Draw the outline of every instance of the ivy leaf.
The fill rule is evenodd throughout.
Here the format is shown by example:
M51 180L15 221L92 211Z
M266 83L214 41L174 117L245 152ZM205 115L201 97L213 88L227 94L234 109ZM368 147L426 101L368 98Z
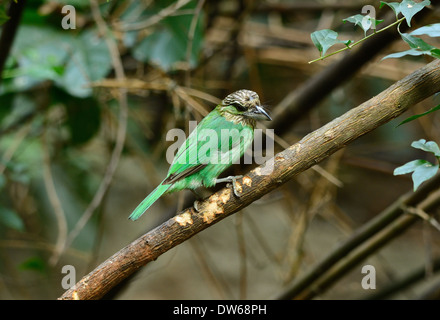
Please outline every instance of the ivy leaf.
M420 160L415 160L407 163L399 167L394 170L394 175L401 175L413 172L412 176L413 184L413 190L416 191L419 186L425 181L433 177L437 172L439 168L439 165L434 165L428 161L419 159Z
M435 58L440 59L440 49L436 48L430 50L430 55Z
M312 41L317 48L321 54L321 56L324 56L328 49L332 46L339 43L344 43L347 47L351 42L351 40L342 41L342 40L337 39L338 35L338 33L332 30L328 29L322 29L324 30L319 30L312 33L311 36Z
M427 161L425 161L427 162L415 169L412 175L412 178L414 186L414 191L416 191L419 186L424 182L432 178L437 172L439 168L439 165L434 165Z
M410 35L427 35L431 37L440 37L440 23L435 23L437 24L427 25L422 27L415 30L410 33Z
M411 0L403 0L401 3L397 2L387 2L381 1L379 8L381 8L385 5L389 6L394 12L397 19L400 12L401 12L406 19L408 26L411 26L410 22L413 16L427 6L431 4L429 0L425 0L421 2L417 3Z
M414 191L425 181L433 177L437 172L439 168L439 164L438 163L435 165L425 160L420 159L411 161L399 167L394 170L394 175L401 175L413 172L412 176L413 184ZM412 142L411 146L414 148L433 153L439 162L440 156L440 149L435 141L428 141L428 142L424 139L420 139L420 140Z
M395 175L401 175L410 173L417 169L420 166L424 165L427 161L425 160L417 159L419 160L414 160L407 163L401 166L396 168L393 173Z
M345 24L347 21L359 26L363 29L364 33L364 36L366 36L366 32L370 29L373 24L373 22L375 26L380 23L384 21L385 20L377 20L367 15L356 14L347 18L342 20Z
M400 58L407 55L415 56L419 56L424 54L424 53L416 49L410 49L408 50L399 52L390 54L382 58L381 60L383 60L391 58Z
M419 114L409 117L403 121L398 124L397 127L401 125L409 122L414 120L418 118L426 115L435 111L440 110L440 104L435 107L434 107L427 111L421 114Z
M440 58L440 49L434 47L427 43L423 40L419 38L406 33L401 33L402 38L412 49L392 54L385 56L382 60L390 58L399 58L406 55L418 56L421 55L427 55L431 56L435 58Z
M402 38L411 48L416 49L423 51L429 51L436 47L434 47L430 45L420 38L412 36L412 35L406 33L402 33L401 36Z
M400 12L400 3L398 2L387 2L381 1L379 8L382 8L384 4L385 5L389 6L394 12L396 16L397 19Z
M404 0L400 3L399 7L400 11L405 18L409 27L411 26L411 20L413 16L427 6L431 4L429 0L425 0L421 2L415 2L411 0Z
M410 145L414 148L422 150L428 152L435 153L433 154L437 157L440 157L440 151L439 147L436 142L432 141L428 141L428 143L425 139L421 139L417 141L415 141Z

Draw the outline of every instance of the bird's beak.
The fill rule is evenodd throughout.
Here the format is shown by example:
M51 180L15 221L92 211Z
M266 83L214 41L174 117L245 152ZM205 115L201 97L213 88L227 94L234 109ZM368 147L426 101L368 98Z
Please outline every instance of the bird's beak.
M258 105L256 105L254 110L253 113L252 117L258 120L267 120L271 121L272 119L267 112L262 106Z

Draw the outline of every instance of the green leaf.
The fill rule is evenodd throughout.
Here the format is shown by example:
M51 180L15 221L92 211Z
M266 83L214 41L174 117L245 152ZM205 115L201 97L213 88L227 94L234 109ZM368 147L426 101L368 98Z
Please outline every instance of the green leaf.
M414 191L416 191L419 186L424 182L428 180L434 176L437 172L439 168L439 165L434 165L427 161L426 162L426 163L422 165L415 169L412 175L412 178L414 187Z
M436 24L427 25L417 29L411 32L410 35L427 35L431 37L440 37L440 23L436 23Z
M12 75L14 76L13 86L7 89L11 91L20 91L25 90L43 81L50 80L54 81L56 85L64 89L72 95L79 97L87 97L92 94L92 90L88 85L90 81L97 81L106 76L111 71L111 59L104 40L95 29L89 29L79 34L63 31L46 26L39 26L21 25L14 43L11 57L17 61L18 67Z
M420 166L424 165L427 161L425 160L417 159L419 160L414 160L407 163L401 166L396 168L393 173L395 175L401 175L413 172L414 170Z
M96 30L87 30L74 39L67 50L73 54L69 58L67 63L64 68L63 76L55 82L73 96L84 98L89 97L92 93L92 88L88 87L89 82L100 80L106 76L111 71L111 60L109 52L104 40Z
M328 29L322 29L324 30L319 30L312 33L311 36L312 41L317 48L320 52L322 57L323 56L324 56L328 49L332 46L339 43L344 43L347 47L351 42L351 40L344 41L337 39L338 35L338 33L332 30Z
M162 68L163 70L168 71L172 69L176 62L183 60L185 50L180 49L176 51L175 47L176 41L175 43L173 35L168 29L164 29L155 32L142 40L133 50L133 55L135 59L144 62L149 62Z
M418 118L426 115L435 111L440 110L440 105L436 105L438 106L434 107L427 111L421 114L419 114L409 117L403 121L398 124L397 127L401 125L409 122L414 120Z
M411 20L413 16L427 6L431 4L429 0L425 0L421 2L415 2L411 0L404 0L400 3L399 7L400 11L402 14L406 19L408 26L411 26Z
M425 53L416 49L410 49L408 50L390 54L382 58L381 60L383 60L391 58L400 58L407 55L415 56L419 56L425 54Z
M12 81L7 85L2 88L5 92L22 91L26 90L46 80L57 80L60 76L56 70L64 64L68 56L66 49L72 41L72 36L69 34L62 33L45 26L38 26L20 25L14 43L9 59L16 62L13 69L5 70L2 77L11 77Z
M356 25L354 26L360 26L363 30L365 34L367 30L369 30L372 25L372 22L370 17L369 16L365 16L360 14L355 14L357 15L354 15L342 20L345 24L347 21L352 23Z
M422 150L428 152L435 153L433 154L437 157L440 157L440 150L436 142L432 141L428 141L428 143L425 139L421 139L417 141L415 141L410 145L414 148Z
M7 208L0 205L0 224L8 228L10 228L21 232L25 231L25 227L24 223L19 215L15 212Z
M373 24L373 22L375 26L380 23L384 21L385 20L377 20L367 15L356 14L347 18L342 20L345 24L345 22L350 22L361 27L362 28L364 32L364 36L366 36L366 32L370 29Z
M394 175L399 175L406 174L412 172L413 188L415 192L419 186L425 181L433 177L437 172L439 168L439 165L434 165L428 161L419 159L409 162L404 165L399 167L394 170Z
M432 46L428 44L423 40L420 38L412 36L409 34L405 33L401 33L401 36L402 38L411 48L416 49L423 51L429 51L435 47Z
M430 50L430 54L429 55L435 58L440 59L440 50L439 48L435 48Z
M419 159L420 160L411 161L399 167L394 170L394 175L400 175L409 173L413 172L412 177L414 188L415 192L420 185L420 184L429 179L433 177L437 172L439 168L439 164L434 165L428 161ZM412 142L411 146L414 148L423 150L424 151L434 153L434 154L439 162L440 156L440 150L437 144L433 141L428 141L428 142L424 139L420 139L420 140Z
M390 58L399 58L406 55L418 56L421 55L427 55L431 56L435 58L440 58L440 49L436 48L427 43L423 40L419 38L406 33L401 33L402 38L412 49L392 54L385 56L382 60Z
M133 48L133 55L138 61L154 63L166 71L178 68L180 62L189 62L190 66L184 67L195 67L198 63L203 41L203 23L204 16L202 11L198 18L194 32L192 44L188 39L189 31L194 15L190 14L171 16L164 18L160 23L156 25L154 31L141 41L138 45ZM174 1L156 1L152 12L150 9L147 16L142 14L140 18L147 19L156 14ZM182 7L182 10L194 10L198 1L193 1ZM187 61L187 48L191 43L191 48L189 61Z
M400 3L398 2L387 2L381 1L380 4L379 8L382 8L384 4L385 5L389 6L394 12L397 18L400 12Z

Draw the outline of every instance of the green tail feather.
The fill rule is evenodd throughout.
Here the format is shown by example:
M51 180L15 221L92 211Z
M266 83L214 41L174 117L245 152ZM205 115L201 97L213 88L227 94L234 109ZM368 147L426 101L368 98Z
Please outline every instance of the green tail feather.
M134 221L138 219L149 207L171 187L171 184L164 185L160 184L157 188L150 193L138 206L132 213L128 218Z

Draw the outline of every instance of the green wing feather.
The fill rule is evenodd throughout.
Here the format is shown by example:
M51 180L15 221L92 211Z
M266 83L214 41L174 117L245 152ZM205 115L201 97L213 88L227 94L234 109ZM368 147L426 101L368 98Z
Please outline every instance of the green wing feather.
M224 170L241 157L253 139L253 128L249 126L245 126L229 121L219 113L215 108L211 113L202 120L197 127L190 135L178 151L170 168L167 179L173 179L174 185L172 191L188 188L194 189L202 185L209 187L215 184L215 180ZM235 133L229 137L228 133ZM174 179L177 175L180 179Z

